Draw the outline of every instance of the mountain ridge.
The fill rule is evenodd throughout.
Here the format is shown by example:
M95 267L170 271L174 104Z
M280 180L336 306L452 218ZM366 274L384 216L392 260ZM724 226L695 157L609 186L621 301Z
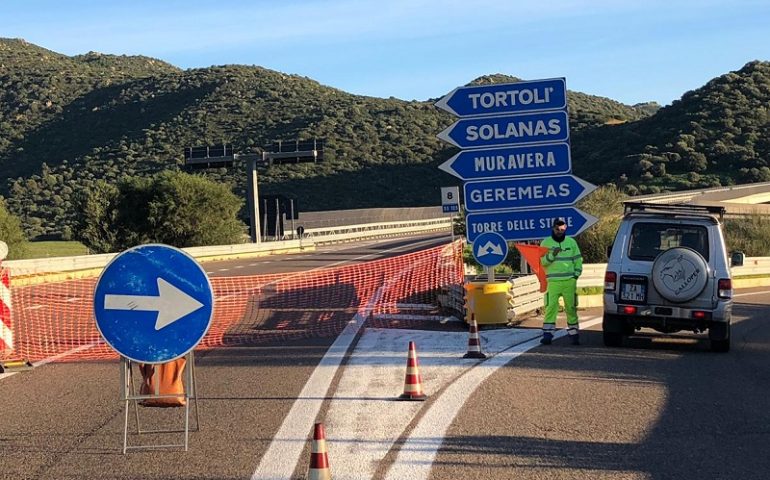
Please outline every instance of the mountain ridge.
M70 58L23 41L0 39L0 166L7 179L0 183L0 194L6 197L10 210L21 218L30 236L63 233L72 225L72 196L98 179L114 182L127 175L147 175L184 166L182 152L189 145L233 144L237 153L259 152L274 140L326 138L325 161L318 164L279 165L260 171L260 190L263 194L285 194L298 199L301 210L419 206L439 203L439 187L461 183L436 167L457 151L436 139L436 134L454 121L454 117L434 107L433 102L354 95L310 79L257 66L229 65L183 70L149 56L116 56L91 52ZM665 119L666 132L684 128L670 125L677 120L666 114L657 116L671 106L656 108L655 104L629 106L603 97L568 91L574 172L595 183L616 183L637 194L645 184L634 186L651 172L660 173L667 142L656 148L657 155L647 153L638 145L639 134L659 133L654 126L656 117ZM239 195L245 195L245 166L201 172L216 181L227 183ZM721 173L712 178L707 170L688 180L691 185L709 185L715 181L729 182ZM469 82L509 82L517 77L500 74L483 75ZM650 178L649 188L665 189L666 173ZM681 174L670 182L681 187ZM652 160L634 155L656 155Z

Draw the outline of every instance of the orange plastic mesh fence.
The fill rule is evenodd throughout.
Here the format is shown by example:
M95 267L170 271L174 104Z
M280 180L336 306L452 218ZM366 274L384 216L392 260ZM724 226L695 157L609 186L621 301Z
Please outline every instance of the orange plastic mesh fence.
M295 273L211 278L215 300L214 317L211 327L198 348L203 349L229 345L252 344L302 338L337 335L358 312L367 317L371 314L405 312L417 305L423 311L437 305L436 297L442 286L462 282L463 271L461 243L454 244L380 260L346 266ZM116 354L101 338L93 319L93 300L96 278L26 286L10 287L14 308L12 314L15 342L15 354L32 360L51 359L95 359L116 358Z

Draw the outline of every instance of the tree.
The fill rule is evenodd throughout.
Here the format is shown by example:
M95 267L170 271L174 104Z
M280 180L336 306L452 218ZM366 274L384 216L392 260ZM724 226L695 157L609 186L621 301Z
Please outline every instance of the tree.
M91 187L80 192L75 198L74 207L77 211L74 228L74 237L88 247L91 251L99 253L113 252L116 245L115 221L118 214L118 203L119 191L118 187L101 180L93 183Z
M23 232L20 219L10 214L7 209L4 200L0 197L0 240L4 241L8 246L9 253L7 259L14 259L23 258L26 248L26 238Z
M151 189L152 198L147 202L147 219L149 230L146 234L155 241L181 247L242 243L245 225L236 217L244 201L234 195L226 185L213 182L202 176L188 174L180 172L165 172L154 177Z
M578 207L599 219L597 223L582 233L577 238L585 263L602 263L607 261L606 250L614 241L623 213L623 202L625 195L619 191L615 185L607 185L599 188L578 203Z
M178 247L241 243L246 227L237 217L243 201L232 193L227 186L213 182L201 176L169 171L147 178L127 177L115 187L100 180L80 196L78 203L78 215L75 230L75 236L93 251L105 253L118 251L146 243L162 243Z

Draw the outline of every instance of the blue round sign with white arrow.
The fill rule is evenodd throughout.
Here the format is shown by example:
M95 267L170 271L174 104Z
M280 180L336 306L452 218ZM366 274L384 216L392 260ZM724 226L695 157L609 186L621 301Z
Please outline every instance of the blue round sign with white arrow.
M151 244L131 248L119 254L107 265L97 281L94 297L94 312L97 328L106 342L121 355L135 362L153 364L164 363L185 355L200 342L208 330L212 320L214 300L211 284L205 272L192 256L181 250L167 245Z
M481 265L488 267L494 267L502 263L505 259L508 253L508 247L507 242L503 236L495 232L486 232L481 234L474 240L472 248L474 257Z

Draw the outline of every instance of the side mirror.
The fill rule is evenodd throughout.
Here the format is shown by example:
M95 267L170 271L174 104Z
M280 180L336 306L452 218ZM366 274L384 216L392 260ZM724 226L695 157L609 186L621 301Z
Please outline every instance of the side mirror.
M730 261L731 267L740 267L744 265L745 258L745 254L743 252L737 251L736 252L732 252L730 256Z
M608 245L606 250L607 258L609 259L611 257L612 249L613 246L612 245Z

